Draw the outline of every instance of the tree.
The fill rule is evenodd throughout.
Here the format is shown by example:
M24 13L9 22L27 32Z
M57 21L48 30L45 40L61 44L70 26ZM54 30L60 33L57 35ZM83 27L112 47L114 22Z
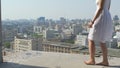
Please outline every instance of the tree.
M42 38L43 36L44 35L39 35L35 33L32 35L34 38Z
M4 45L5 48L10 48L10 42L5 42Z

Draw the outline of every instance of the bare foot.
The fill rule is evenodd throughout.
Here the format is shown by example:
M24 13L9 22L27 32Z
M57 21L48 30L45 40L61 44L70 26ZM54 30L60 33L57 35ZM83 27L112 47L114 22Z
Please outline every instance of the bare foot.
M102 63L98 63L95 65L107 66L109 66L109 63L107 62L100 62Z
M87 60L89 61L85 61L83 62L87 65L95 65L95 61Z

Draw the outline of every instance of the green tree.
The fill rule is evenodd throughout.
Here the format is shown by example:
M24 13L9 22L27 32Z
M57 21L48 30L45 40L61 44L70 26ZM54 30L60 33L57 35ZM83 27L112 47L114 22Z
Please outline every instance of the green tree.
M10 48L10 42L5 42L4 45L5 48Z
M33 37L38 38L42 38L43 36L44 35L39 35L35 33L34 32Z
M64 42L74 44L74 40L72 39L67 39L69 40L65 40Z

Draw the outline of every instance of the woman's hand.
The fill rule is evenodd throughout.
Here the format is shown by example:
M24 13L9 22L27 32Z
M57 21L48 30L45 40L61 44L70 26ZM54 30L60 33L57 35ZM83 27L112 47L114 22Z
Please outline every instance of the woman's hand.
M89 22L91 23L88 23L88 28L92 28L93 24L93 22Z

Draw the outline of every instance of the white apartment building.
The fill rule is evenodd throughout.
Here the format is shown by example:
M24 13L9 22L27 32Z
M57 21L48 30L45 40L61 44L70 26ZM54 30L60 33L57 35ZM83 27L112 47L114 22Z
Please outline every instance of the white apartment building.
M43 30L43 27L41 26L34 26L33 30L34 29L33 31L35 32L33 33L42 34Z
M43 33L43 38L46 40L52 40L59 39L60 35L59 32L53 29L46 29Z
M120 32L118 31L117 31L115 36L112 38L116 39L117 45L117 47L120 47Z
M82 24L73 24L72 27L74 36L75 35L77 35L82 32L83 29Z
M115 30L120 30L120 25L116 25L115 28Z
M120 49L120 40L119 38L117 44Z
M80 34L76 36L75 44L78 45L82 46L86 46L88 43L87 36L88 35Z
M40 41L32 39L19 38L15 37L14 39L14 43L13 48L16 52L23 51L36 50L40 50L40 47L42 49L40 45Z
M55 30L59 32L62 32L62 25L57 25L59 24L55 25Z
M118 42L118 46L120 49L120 42Z
M64 29L61 34L61 39L70 39L70 38L72 35L72 30L70 29Z
M120 32L116 32L116 38L120 38Z

